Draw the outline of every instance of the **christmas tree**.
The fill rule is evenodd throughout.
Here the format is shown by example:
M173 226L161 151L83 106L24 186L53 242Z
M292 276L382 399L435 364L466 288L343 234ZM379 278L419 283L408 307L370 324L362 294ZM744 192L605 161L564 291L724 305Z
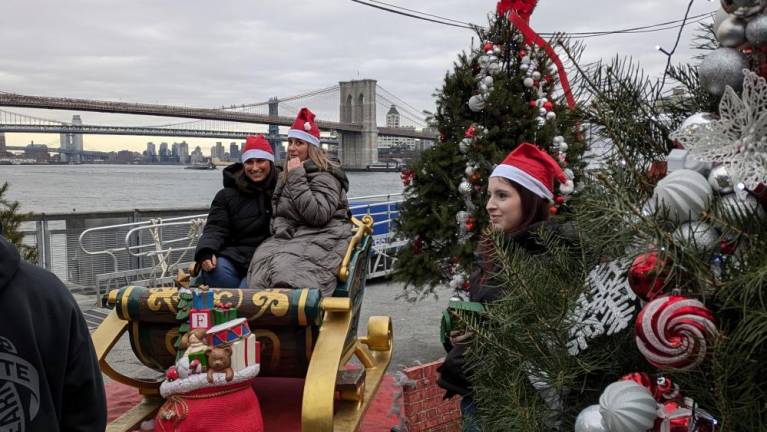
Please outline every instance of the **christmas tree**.
M398 233L411 242L398 253L396 276L423 294L440 283L448 283L455 289L463 288L474 265L473 256L488 220L484 208L489 172L516 146L524 142L536 144L560 161L571 179L577 176L582 167L580 159L585 146L577 132L578 115L562 64L552 48L532 31L527 24L536 1L504 1L498 3L496 14L490 16L488 28L477 28L480 47L459 55L452 71L447 73L442 88L436 95L437 110L432 120L441 134L439 143L427 151L403 174L406 198L401 207ZM565 199L560 196L557 201L562 207ZM578 46L570 46L571 52L578 52Z
M762 294L767 286L767 94L763 50L767 41L767 31L759 31L767 20L759 2L725 2L712 30L724 47L710 51L699 68L684 65L667 70L667 76L686 90L680 99L663 98L664 80L651 80L632 62L619 59L583 72L581 83L591 92L585 121L609 150L579 178L578 194L568 203L578 231L576 246L548 237L546 255L533 257L495 237L495 257L501 269L493 282L507 288L505 297L489 309L483 320L465 319L477 334L468 357L483 430L524 431L564 430L587 431L763 431L767 422L767 377L762 370L767 354L767 305Z
M20 211L20 204L16 201L11 201L6 198L6 194L10 185L6 181L0 188L0 227L2 227L2 235L16 246L19 250L23 259L29 262L35 262L37 258L37 252L36 248L23 244L23 236L19 231L20 225L29 215Z

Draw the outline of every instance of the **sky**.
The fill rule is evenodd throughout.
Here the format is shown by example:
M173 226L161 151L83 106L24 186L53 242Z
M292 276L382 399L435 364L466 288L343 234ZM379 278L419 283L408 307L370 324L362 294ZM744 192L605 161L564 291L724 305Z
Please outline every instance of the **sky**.
M362 78L376 79L382 87L420 109L434 111L434 94L459 53L470 48L474 34L471 30L435 24L381 11L347 0L215 0L130 0L3 0L0 4L0 91L24 94L205 107L261 102L273 96L289 96L335 85L340 81ZM540 0L530 25L539 32L579 32L615 30L682 19L689 0ZM621 55L634 57L652 77L661 75L667 57L655 49L656 44L670 50L676 38L677 29L658 32L587 38L582 63ZM389 3L462 21L485 25L496 0L385 0ZM85 149L107 151L127 148L138 151L145 149L147 141L174 142L181 138L84 136ZM155 125L173 122L168 119L88 113L80 113L85 124ZM58 135L7 134L8 145L24 145L32 141L58 147ZM675 63L694 61L689 47L695 24L686 28L674 58ZM72 111L6 109L59 121L71 121ZM719 1L694 0L691 16L718 9ZM207 148L218 139L186 139L189 143Z

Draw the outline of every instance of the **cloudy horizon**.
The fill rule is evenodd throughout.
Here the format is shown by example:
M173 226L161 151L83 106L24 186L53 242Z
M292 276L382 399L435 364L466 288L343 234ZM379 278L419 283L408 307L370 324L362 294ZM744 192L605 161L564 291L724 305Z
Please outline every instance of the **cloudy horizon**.
M347 0L301 1L296 2L227 0L214 3L197 0L181 2L74 0L66 2L9 0L0 4L0 36L5 41L0 48L0 91L37 95L205 107L225 106L263 101L274 96L284 97L332 86L340 81L363 78L376 79L381 86L418 109L434 111L433 95L460 52L470 48L474 34L471 30L430 23L382 11ZM568 32L607 31L682 19L688 2L681 0L617 2L604 0L584 0L575 4L562 0L541 0L530 25L539 32ZM620 34L588 39L582 61L608 60L617 54L633 57L651 77L661 75L667 57L654 49L656 45L671 49L678 29L650 33ZM494 11L496 1L423 0L418 2L388 0L392 4L471 23L487 24L487 14ZM84 136L85 148L105 151L129 148L140 152L148 141L173 143L173 138ZM81 113L85 124L168 124L168 119ZM58 135L7 134L8 145L23 145L32 141L51 145L58 142ZM696 23L685 28L674 63L692 61L691 36L697 27ZM70 121L73 112L6 109L60 121ZM716 10L719 3L700 0L693 4L691 16ZM223 139L185 139L192 145L208 146Z

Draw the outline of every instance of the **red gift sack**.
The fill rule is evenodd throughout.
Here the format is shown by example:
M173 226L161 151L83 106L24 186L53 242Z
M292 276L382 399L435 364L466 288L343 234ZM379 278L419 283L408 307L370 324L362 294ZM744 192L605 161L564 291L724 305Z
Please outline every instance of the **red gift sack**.
M263 421L259 401L249 382L225 386L209 387L187 393L172 395L168 397L155 418L155 427L157 432L202 432L217 431L264 432Z

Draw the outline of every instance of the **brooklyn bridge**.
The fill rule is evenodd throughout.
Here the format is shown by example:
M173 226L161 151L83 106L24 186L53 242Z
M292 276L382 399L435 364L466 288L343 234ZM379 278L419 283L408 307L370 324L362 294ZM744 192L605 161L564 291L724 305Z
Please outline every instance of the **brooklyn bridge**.
M370 79L340 82L333 86L288 97L276 97L261 102L219 107L198 108L168 105L24 95L0 91L0 107L45 109L164 117L191 120L157 125L132 126L84 124L75 117L75 121L68 123L0 109L0 132L35 133L57 133L63 137L59 151L67 160L76 161L89 153L82 148L82 135L127 135L220 138L242 139L249 134L262 133L263 127L268 126L266 136L275 148L287 138L279 129L291 126L299 106L309 106L319 114L317 123L323 134L323 143L336 145L339 159L347 168L363 168L378 159L378 138L397 137L434 142L437 132L429 127L423 113ZM399 114L396 122L386 122L385 111L397 105Z

